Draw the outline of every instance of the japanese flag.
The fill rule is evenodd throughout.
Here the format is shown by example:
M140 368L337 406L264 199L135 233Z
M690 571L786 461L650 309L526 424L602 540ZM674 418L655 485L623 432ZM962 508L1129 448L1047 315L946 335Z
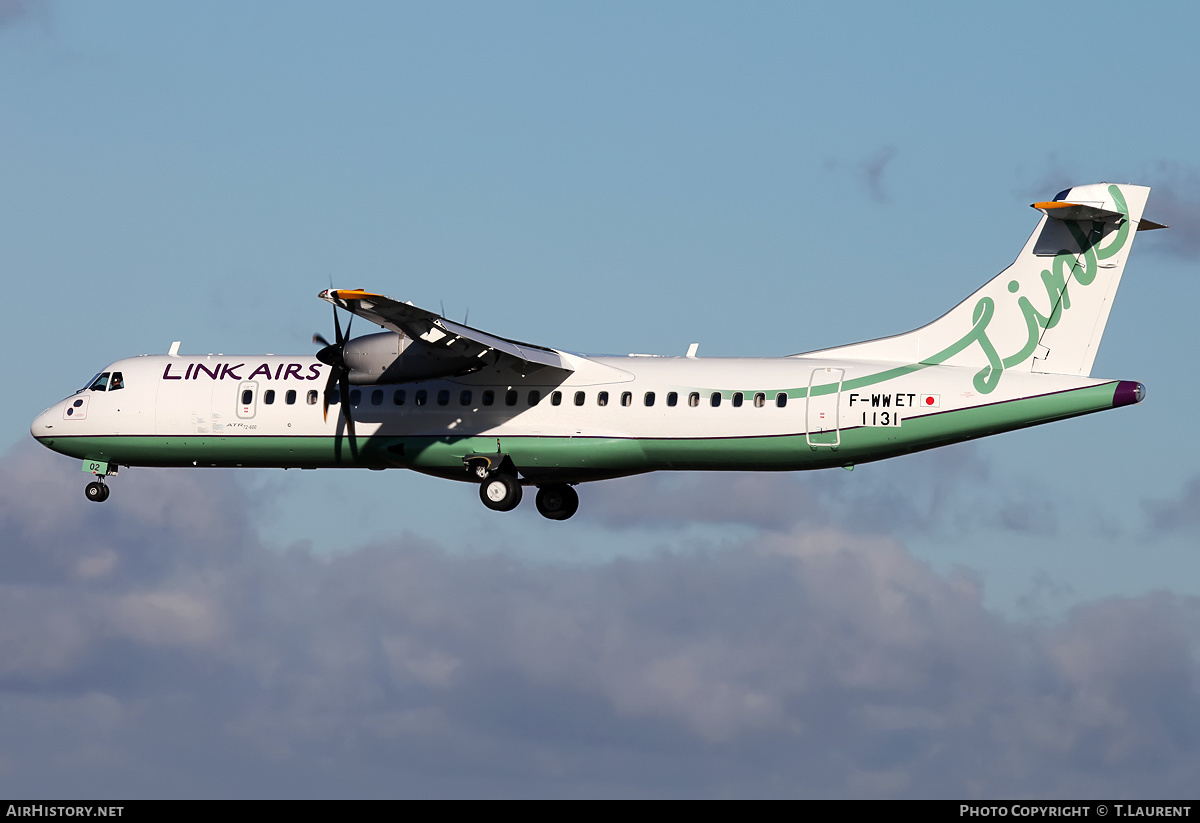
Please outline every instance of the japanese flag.
M924 394L920 395L919 406L925 408L940 408L940 394Z

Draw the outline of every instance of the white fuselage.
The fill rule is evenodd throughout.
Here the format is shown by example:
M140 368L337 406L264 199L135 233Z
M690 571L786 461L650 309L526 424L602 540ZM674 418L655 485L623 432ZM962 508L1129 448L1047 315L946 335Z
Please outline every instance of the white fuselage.
M338 466L405 467L467 480L463 459L495 451L511 455L518 469L534 481L552 476L573 482L658 469L801 469L854 464L1113 406L1116 383L1082 376L1006 373L988 398L973 390L974 368L938 366L907 371L887 362L785 358L587 357L564 354L574 369L560 383L489 370L457 378L380 386L355 386L351 393L357 447L352 455L339 402L324 413L323 392L329 367L308 356L146 356L113 362L105 371L124 375L120 391L85 390L48 409L32 424L33 435L56 451L122 465L331 467Z

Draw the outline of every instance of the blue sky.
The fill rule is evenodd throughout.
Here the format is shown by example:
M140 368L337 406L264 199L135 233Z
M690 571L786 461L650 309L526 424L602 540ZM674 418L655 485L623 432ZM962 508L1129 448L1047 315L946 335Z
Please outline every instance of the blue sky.
M1193 434L1200 398L1189 371L1200 242L1194 38L1200 12L1186 5L1050 5L711 3L93 3L0 0L0 242L5 261L4 337L14 386L0 412L9 469L0 490L7 549L0 589L0 790L31 795L812 795L1181 795L1199 763L1200 439ZM1009 263L1037 221L1029 203L1099 179L1153 185L1146 215L1174 228L1138 237L1093 374L1145 382L1143 405L886 463L797 476L654 476L588 485L569 525L483 510L471 487L402 473L127 471L104 507L86 503L79 467L30 443L30 420L112 359L145 352L310 352L312 332L331 333L322 287L364 287L461 317L488 331L574 351L682 353L695 340L702 356L781 355L903 331L937 317Z

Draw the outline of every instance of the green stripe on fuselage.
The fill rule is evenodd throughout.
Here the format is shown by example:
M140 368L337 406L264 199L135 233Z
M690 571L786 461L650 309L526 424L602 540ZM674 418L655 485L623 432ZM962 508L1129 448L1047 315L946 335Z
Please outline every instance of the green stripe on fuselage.
M72 456L134 466L215 466L329 468L340 467L403 468L471 480L463 468L464 456L505 452L525 475L587 479L657 470L805 470L868 462L1111 408L1118 383L1114 382L1089 387L907 418L900 427L850 427L842 429L839 448L809 446L804 432L746 437L672 438L567 437L502 435L458 436L386 436L358 437L358 459L352 459L348 439L329 436L276 436L174 437L138 436L41 438L52 449Z

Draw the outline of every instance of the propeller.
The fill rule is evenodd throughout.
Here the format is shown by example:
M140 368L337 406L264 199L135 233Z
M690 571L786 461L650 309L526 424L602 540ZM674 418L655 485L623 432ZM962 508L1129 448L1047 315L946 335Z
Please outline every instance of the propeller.
M353 318L349 319L345 335L342 334L336 305L334 308L335 342L331 344L319 333L313 335L313 343L323 346L316 354L317 360L331 367L323 393L323 417L327 421L331 395L335 387L339 390L342 409L346 422L346 428L350 438L351 456L357 460L357 449L355 428L351 410L349 377L349 369L345 362L345 346L348 341Z

